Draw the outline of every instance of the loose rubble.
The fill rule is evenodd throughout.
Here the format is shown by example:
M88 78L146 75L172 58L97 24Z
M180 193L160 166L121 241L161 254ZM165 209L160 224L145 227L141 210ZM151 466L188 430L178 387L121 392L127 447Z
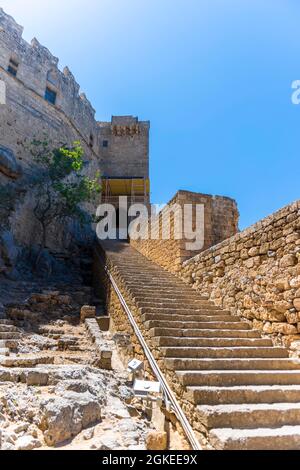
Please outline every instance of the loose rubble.
M123 449L144 449L151 424L142 411L135 408L134 396L128 374L121 365L115 345L109 333L101 332L98 326L96 314L102 313L99 299L95 302L99 307L92 309L94 317L80 323L80 310L82 305L91 302L92 292L90 288L67 289L65 285L58 288L42 289L38 292L32 292L27 298L17 297L15 303L6 303L0 323L0 410L1 450L29 450L53 448L60 449L110 450Z

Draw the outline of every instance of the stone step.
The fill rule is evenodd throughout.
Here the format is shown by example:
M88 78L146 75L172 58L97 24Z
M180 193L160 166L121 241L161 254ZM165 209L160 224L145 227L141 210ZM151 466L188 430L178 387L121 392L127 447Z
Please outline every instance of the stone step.
M212 308L217 311L221 309L215 307L214 305L206 301L198 300L194 300L190 299L182 300L175 299L174 302L170 302L168 299L166 300L159 298L154 297L146 301L135 298L136 304L140 307L148 307L165 308L169 308L173 307L183 309L202 309L211 310Z
M260 403L256 404L248 404L208 405L199 405L197 408L197 413L199 420L207 429L218 428L226 428L253 429L266 426L271 427L279 427L287 425L293 426L300 425L300 403L277 403L271 404Z
M167 272L162 270L155 270L147 268L139 269L135 268L137 267L129 268L130 267L123 268L118 265L117 269L120 274L121 275L129 279L132 279L137 281L147 279L145 280L150 280L155 282L159 282L159 281L172 283L176 286L184 285L190 288L187 284L183 284L180 279L171 275Z
M218 308L213 305L199 306L192 306L191 309L187 303L184 307L179 305L176 307L169 306L167 307L156 307L155 304L150 304L146 307L138 307L147 311L147 313L151 313L158 315L172 315L176 314L181 315L193 315L200 314L223 315L228 315L238 319L235 321L240 321L239 317L231 315L228 310L222 310ZM155 309L155 311L151 312L151 309Z
M284 358L288 357L288 353L286 349L281 347L216 347L212 346L202 347L160 347L160 357L181 358Z
M162 289L176 290L180 288L180 291L185 291L188 295L189 291L188 285L180 284L176 284L172 281L159 279L156 280L151 277L147 278L135 278L132 276L127 276L123 274L121 276L123 280L127 285L131 286L135 286L143 288L149 288L147 289L158 287Z
M220 316L220 321L216 321L216 318L207 316L203 321L182 322L172 321L153 320L145 322L145 327L149 329L156 328L170 328L171 333L173 328L182 330L182 331L191 329L196 330L206 329L233 330L250 330L249 324L241 322L234 322L228 321L230 317L229 318L225 316L224 317ZM189 336L184 334L179 336Z
M14 326L12 322L10 321L12 320L6 319L0 319L0 325L9 325Z
M125 263L118 261L117 264L117 269L119 270L131 272L135 274L140 273L147 273L160 274L160 270L158 268L154 266L150 266L146 264L142 264L141 262L129 263Z
M9 356L10 352L9 348L1 348L0 351L0 357L3 356Z
M245 385L243 386L236 386L228 387L222 386L218 387L212 386L188 386L186 390L185 397L188 400L196 404L207 405L235 404L258 403L296 403L300 402L300 385L256 385Z
M192 310L188 308L183 309L171 308L173 307L167 308L145 307L141 307L140 310L142 314L150 313L159 314L167 314L171 315L174 314L183 315L187 314L187 315L199 313L200 315L203 311L205 312L214 311L214 309L206 309L208 308L202 309L194 309ZM227 315L228 319L229 319L233 322L241 322L241 319L239 317L232 315Z
M10 324L6 325L0 324L0 333L7 332L16 332L19 330L13 325L8 325Z
M188 337L217 338L260 338L259 332L254 330L247 330L225 329L189 329L185 330L181 329L165 328L152 328L149 332L151 337L167 336L178 337Z
M265 428L267 427L246 430L242 429L221 428L212 430L209 435L211 443L216 450L237 450L241 449L246 450L300 450L300 426L282 426L284 427L270 428Z
M150 277L157 279L172 281L177 284L180 282L179 278L174 277L168 272L163 270L157 269L157 266L141 265L139 262L138 264L124 265L123 263L117 262L116 268L118 272L124 275L129 275L132 277L139 278L139 276L145 277L149 278Z
M155 265L129 246L124 246L124 250L116 250L116 245L107 245L109 258L115 266L118 280L122 280L127 292L131 295L140 311L145 328L149 330L151 346L155 349L155 354L165 365L172 376L176 375L178 379L174 378L176 391L184 394L183 399L197 405L194 425L197 430L203 430L203 426L210 430L211 444L217 448L263 448L262 441L272 449L272 430L278 448L300 448L300 361L289 358L287 349L274 347L271 339L261 337L259 331L251 329L250 325L228 311L223 310L184 282ZM292 444L288 442L287 436L291 437Z
M16 349L18 346L18 341L16 340L8 339L6 340L0 340L0 348L3 349L3 348Z
M145 287L145 285L150 283L150 286L155 285L172 290L177 296L183 290L186 294L190 294L193 296L197 296L202 298L205 300L209 300L209 296L200 292L200 291L192 288L188 285L175 278L175 283L173 279L164 280L160 279L159 280L155 279L151 279L147 280L147 283L142 283L140 279L136 279L129 275L125 276L124 274L119 274L119 277L123 279L124 282L129 283L138 287L141 286Z
M179 296L184 296L189 298L202 299L201 295L194 291L190 291L183 287L174 288L176 287L172 286L173 285L167 286L160 284L148 285L143 285L140 283L134 283L127 281L123 279L127 287L138 292L150 295L150 296L154 293L157 295L163 295L172 296L172 294ZM203 299L206 300L208 299Z
M160 347L171 346L211 347L234 347L245 346L255 347L262 346L272 346L272 342L270 339L252 338L206 338L184 337L185 338L165 336L167 337L156 337L152 339L156 346Z
M154 292L148 293L142 290L136 296L136 301L146 301L150 302L154 300L161 301L169 301L170 299L175 302L186 301L205 302L209 305L215 306L215 308L219 308L214 305L213 302L202 296L197 294L187 295L189 294L179 294L175 291L173 291L172 295L169 293L162 293L158 295Z
M168 369L180 371L191 370L252 370L250 369L259 370L293 370L300 369L300 361L296 359L284 358L276 358L275 360L271 358L229 358L225 359L213 358L197 359L191 358L166 358L165 363Z
M247 339L260 339L260 336L255 335L253 331L244 329L233 328L231 327L232 323L226 323L210 322L208 323L198 323L197 328L191 328L187 324L187 329L185 330L181 328L149 328L149 333L151 337L160 338L160 337L167 338L165 337L180 338L214 338L237 339L242 338ZM240 333L248 332L251 334L245 335ZM144 326L148 327L149 321ZM228 331L231 331L231 334L228 334Z
M151 299L153 300L146 301L136 300L138 307L145 307L166 308L189 309L204 309L208 307L208 309L213 306L206 301L198 300L194 300L190 299L185 301L180 301L176 300L173 302L167 301L163 301L160 299Z
M171 322L176 321L182 322L191 321L205 321L208 317L212 317L217 321L226 314L221 311L204 310L200 312L202 313L180 315L176 314L161 314L149 313L141 315L144 322L154 320L159 320Z
M0 332L0 340L18 339L21 337L21 334L17 332Z
M260 370L246 370L240 371L234 370L222 371L218 370L204 371L190 371L187 370L183 371L175 371L180 383L184 386L224 386L255 385L300 385L300 374L299 370L268 370L264 371Z
M156 302L154 301L163 302L167 302L170 295L172 295L172 292L167 292L163 293L156 290L149 291L139 288L133 288L126 286L127 292L134 298L135 302L142 301L145 299L150 302ZM220 310L220 308L213 303L209 301L197 298L184 294L175 295L173 290L174 298L178 303L182 302L186 302L189 304L194 302L194 301L198 302L199 300L206 303L205 308L212 308L216 310Z
M15 368L20 367L27 368L34 367L40 364L53 364L54 362L54 357L49 356L47 355L43 356L36 357L36 356L17 357L13 356L6 358L0 358L0 364L2 367Z

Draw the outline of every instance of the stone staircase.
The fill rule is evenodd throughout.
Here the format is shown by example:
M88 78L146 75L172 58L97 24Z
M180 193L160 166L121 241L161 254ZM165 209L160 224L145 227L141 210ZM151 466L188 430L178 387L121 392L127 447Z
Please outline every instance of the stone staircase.
M109 242L102 244L110 267L124 295L131 299L138 309L143 330L153 351L157 351L156 356L178 396L184 401L188 402L193 410L191 423L195 430L206 434L209 445L216 449L300 449L300 361L289 358L288 352L285 348L273 346L271 339L261 336L259 332L251 329L248 323L218 307L177 278L150 261L126 244Z
M6 319L0 319L0 362L2 358L10 355L11 350L16 350L18 346L18 340L20 339L21 335L11 321Z
M19 329L15 326L11 320L2 318L0 320L0 366L9 368L22 367L26 368L30 367L34 367L41 364L48 364L53 363L53 359L46 354L40 355L35 355L31 354L27 355L26 354L22 355L17 354L18 349L22 335Z

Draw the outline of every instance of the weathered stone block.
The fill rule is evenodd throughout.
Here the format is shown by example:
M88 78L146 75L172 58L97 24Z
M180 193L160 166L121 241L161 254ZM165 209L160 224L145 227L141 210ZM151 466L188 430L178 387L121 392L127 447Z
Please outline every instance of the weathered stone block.
M274 309L279 312L281 313L285 313L288 309L292 307L292 305L288 302L284 300L282 300L274 302Z
M300 276L299 276L292 278L290 281L290 285L292 288L299 289L300 287Z
M160 450L167 450L168 446L168 440L167 433L165 432L164 432L153 431L149 432L146 438L146 446L147 450L159 451Z
M297 311L300 312L300 298L296 298L295 300L294 298L293 304Z
M287 318L288 323L293 324L297 324L300 320L300 312L286 312L285 314L286 320Z
M297 263L297 259L295 255L293 254L286 254L288 255L284 255L280 261L280 266L281 268L285 268L296 265Z
M83 322L87 319L90 318L95 318L96 316L96 307L90 306L84 306L81 308L80 317L81 322Z
M284 335L293 335L297 334L298 331L296 327L290 324L284 323L273 323L272 328L273 333L280 333Z

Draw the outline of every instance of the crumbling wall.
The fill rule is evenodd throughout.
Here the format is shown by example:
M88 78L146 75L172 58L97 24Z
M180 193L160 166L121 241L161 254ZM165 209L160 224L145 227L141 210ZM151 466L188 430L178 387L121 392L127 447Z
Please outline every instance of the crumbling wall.
M183 263L179 274L184 281L191 284L202 293L209 294L210 298L218 305L231 310L233 314L239 315L251 321L254 327L267 334L272 334L277 339L282 338L285 345L289 346L292 341L300 338L300 201L296 201L240 233Z
M217 196L213 196L185 191L179 191L175 196L152 222L152 231L159 227L159 235L157 239L154 239L150 236L151 230L150 224L145 223L141 230L142 236L139 240L130 239L130 242L132 246L149 259L153 261L171 272L175 273L180 272L182 263L196 254L237 233L238 229L238 220L239 216L236 202L232 199L225 197ZM188 204L192 205L194 209L197 204L204 206L204 245L199 249L193 250L187 249L187 245L190 241L185 236L179 239L177 238L178 232L175 221L178 211L184 214L184 206ZM176 206L176 212L170 211L171 219L170 239L163 227L163 216L168 213L170 206ZM190 219L190 226L195 230L195 211ZM183 222L188 222L188 217L183 217ZM164 239L166 235L168 238Z

